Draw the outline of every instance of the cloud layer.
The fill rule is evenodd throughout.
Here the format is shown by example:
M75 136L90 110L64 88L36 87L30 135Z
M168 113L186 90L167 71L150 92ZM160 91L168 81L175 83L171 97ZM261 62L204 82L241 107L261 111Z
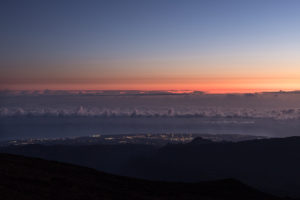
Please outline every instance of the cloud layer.
M4 107L0 108L0 117L23 116L33 116L40 117L49 116L66 117L70 116L101 117L131 117L135 118L140 117L183 117L206 118L251 118L269 118L279 120L300 119L300 109L287 109L267 110L245 109L231 109L203 108L199 109L191 108L187 108L183 110L171 108L152 109L148 108L121 109L99 108L88 108L81 106L77 108L67 108L57 109L53 108L49 109L45 108L26 109L19 107L10 108Z
M211 118L266 118L279 120L300 119L300 92L294 92L255 93L241 94L208 94L198 91L58 91L45 90L41 91L1 91L0 114L1 117L21 116L53 116L62 117L75 116L98 117L128 117L135 118L146 117L174 117Z

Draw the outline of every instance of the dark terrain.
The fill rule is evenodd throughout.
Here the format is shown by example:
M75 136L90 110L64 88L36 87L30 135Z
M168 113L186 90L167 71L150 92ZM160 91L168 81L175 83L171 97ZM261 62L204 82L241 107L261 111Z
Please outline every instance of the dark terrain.
M120 175L152 180L163 181L195 182L212 180L227 179L235 179L265 192L284 197L288 196L298 198L300 197L300 137L283 138L263 139L238 142L213 142L205 139L197 138L191 142L186 144L171 144L161 147L146 145L129 144L119 145L91 145L83 146L61 145L49 145L51 146L39 145L12 146L0 148L1 152L30 156L76 164L93 168L107 172Z
M131 199L192 199L215 200L227 199L260 200L279 200L279 198L263 193L232 179L216 181L193 183L177 183L150 181L124 177L99 172L93 169L34 158L5 154L0 154L0 195L1 199L10 200L16 199L20 200L51 199L59 200L62 199L66 200L71 199Z

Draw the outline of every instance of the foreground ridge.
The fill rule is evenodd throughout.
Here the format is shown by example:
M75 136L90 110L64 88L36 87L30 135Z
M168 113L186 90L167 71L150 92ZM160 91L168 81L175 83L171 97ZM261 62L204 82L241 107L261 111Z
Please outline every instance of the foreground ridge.
M90 199L247 199L254 199L275 200L279 198L263 193L245 185L238 181L231 179L216 181L193 183L180 183L149 181L119 176L109 174L88 168L63 163L7 154L0 154L0 192L1 198L8 200L13 199Z

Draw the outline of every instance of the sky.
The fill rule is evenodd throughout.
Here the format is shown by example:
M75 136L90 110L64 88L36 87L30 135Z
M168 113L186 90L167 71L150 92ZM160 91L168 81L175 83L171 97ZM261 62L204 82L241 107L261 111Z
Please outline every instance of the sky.
M271 91L286 90L300 90L300 1L296 0L149 0L80 0L42 0L1 0L0 5L0 89L25 90L42 90L46 89L61 90L197 90L213 93Z

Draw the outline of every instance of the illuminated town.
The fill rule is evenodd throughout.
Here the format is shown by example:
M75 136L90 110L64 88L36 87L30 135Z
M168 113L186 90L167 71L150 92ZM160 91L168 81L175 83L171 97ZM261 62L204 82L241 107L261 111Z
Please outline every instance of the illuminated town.
M13 140L2 142L1 141L0 146L19 145L41 144L44 145L86 145L109 144L143 144L161 146L168 144L190 143L194 139L198 137L216 142L236 142L248 140L259 139L265 138L261 136L240 135L236 134L178 134L166 133L164 134L146 134L112 135L108 135L94 134L90 136L78 137L54 138L25 139L21 140Z

